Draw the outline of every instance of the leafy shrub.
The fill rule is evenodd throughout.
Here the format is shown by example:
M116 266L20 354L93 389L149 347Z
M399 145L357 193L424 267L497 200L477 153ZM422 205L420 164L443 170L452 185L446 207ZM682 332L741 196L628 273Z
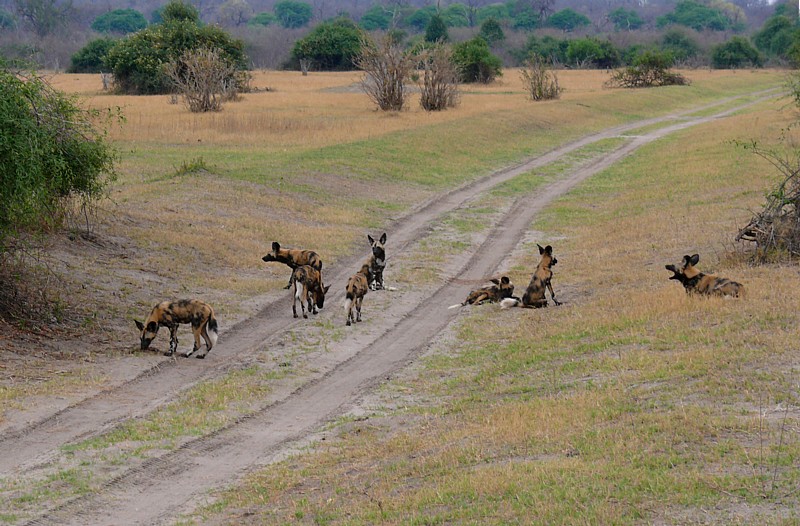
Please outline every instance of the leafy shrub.
M715 47L712 52L712 67L719 69L731 69L743 67L760 67L762 64L762 59L757 49L746 39L742 37L733 37L727 42Z
M172 86L164 70L165 65L178 59L185 51L204 48L220 50L221 56L238 70L246 69L247 65L243 42L233 38L218 27L201 25L196 10L190 9L180 2L173 2L164 7L163 15L163 23L152 25L120 41L107 52L106 63L114 76L115 87L121 92L131 94L157 94L170 92Z
M352 20L344 18L339 18L330 22L326 22L318 25L305 37L295 42L292 52L292 56L294 61L311 60L319 70L349 70L354 69L354 60L361 51L362 33Z
M653 87L671 85L689 85L690 81L682 75L668 71L673 64L673 57L669 52L647 51L637 57L632 65L614 72L606 85L610 87L637 88Z
M693 40L680 30L669 30L662 36L662 50L671 53L676 62L681 62L690 59L698 55L700 51L699 45Z
M719 10L708 6L694 0L680 0L676 5L672 13L662 16L657 19L657 23L658 27L662 27L672 24L682 25L700 31L706 30L723 31L730 29L732 25L728 18Z
M103 133L94 127L100 112L80 109L74 97L70 97L54 89L39 75L10 70L5 64L0 63L0 203L0 255L15 248L13 242L21 232L36 232L59 226L72 198L78 198L83 205L102 197L105 186L114 178L115 153L106 141Z
M602 41L592 38L583 38L568 41L566 52L566 63L580 67L585 67L592 66L600 68L610 68L618 66L620 62L620 57L619 53L613 45L608 41Z
M378 29L387 30L392 20L392 13L382 6L377 4L369 8L360 19L360 23L361 27L368 31L372 31Z
M116 44L116 40L108 38L99 38L91 41L71 57L71 63L67 71L70 73L97 73L102 71L107 68L105 64L105 58L112 47Z
M497 77L502 75L502 61L496 56L492 54L486 41L479 36L469 40L455 45L453 52L453 61L459 69L461 81L467 83L475 82L488 83L492 82Z
M117 9L106 13L96 18L91 24L91 28L100 33L115 33L123 35L143 29L147 26L147 21L142 13L133 9Z
M638 29L645 23L634 9L628 10L622 7L618 7L607 14L608 20L614 24L615 30L620 31L630 31Z

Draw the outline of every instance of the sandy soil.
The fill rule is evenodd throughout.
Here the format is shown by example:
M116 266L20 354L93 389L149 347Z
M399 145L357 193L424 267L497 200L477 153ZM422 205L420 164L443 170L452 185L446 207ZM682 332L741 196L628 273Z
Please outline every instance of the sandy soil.
M28 524L165 524L205 503L209 491L231 483L253 468L279 460L316 437L328 422L353 409L360 399L420 355L461 312L445 308L462 300L473 287L498 273L507 257L525 240L529 225L543 207L589 177L646 144L676 130L724 116L738 108L696 119L686 112L605 130L430 200L385 229L389 233L387 284L392 285L392 272L414 263L407 255L428 236L445 214L475 205L481 195L502 182L552 162L592 142L614 137L627 137L622 147L515 201L496 214L493 226L478 237L472 247L449 259L439 270L439 281L430 286L369 293L364 304L364 322L348 329L334 341L325 341L319 350L304 353L304 373L281 380L257 410L214 433L182 443L178 448L123 467L95 493L41 507L40 514ZM104 433L134 418L145 416L197 383L224 375L268 352L275 363L297 359L297 340L287 336L310 321L291 319L288 293L281 291L257 299L262 306L256 314L222 331L218 344L206 360L155 357L133 361L120 356L108 371L115 384L90 393L36 400L22 410L12 411L0 429L0 450L13 453L0 455L0 478L24 478L42 470L60 454L60 447ZM316 321L344 325L342 288L335 285ZM365 255L358 253L327 270L326 283L344 283ZM627 132L650 124L675 122L643 135L625 136Z

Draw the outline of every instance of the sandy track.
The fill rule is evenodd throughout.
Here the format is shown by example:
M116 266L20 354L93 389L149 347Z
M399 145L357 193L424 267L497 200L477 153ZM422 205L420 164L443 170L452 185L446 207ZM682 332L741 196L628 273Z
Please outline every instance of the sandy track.
M687 112L616 127L584 138L515 167L500 171L426 203L390 228L389 254L403 251L424 236L432 221L498 184L553 161L592 142L621 135L631 130L673 119L675 124L630 139L619 149L520 200L509 209L478 249L452 263L448 281L435 290L411 292L394 296L387 311L365 336L353 333L329 359L331 363L306 379L306 383L250 416L241 419L219 431L184 444L181 448L150 460L107 482L101 491L91 496L78 498L33 520L30 524L157 524L169 522L182 512L190 511L210 490L230 482L255 465L265 464L342 412L343 407L415 357L453 318L455 314L444 307L463 298L471 287L459 282L480 279L492 274L523 237L535 215L550 202L590 176L616 162L640 146L679 129L717 118L742 108L738 106L716 115L690 119ZM6 431L0 438L0 447L14 449L14 458L0 458L0 474L14 476L50 460L59 446L101 433L130 418L144 415L196 382L223 374L230 364L262 348L267 341L297 324L289 317L284 300L271 302L256 316L224 332L209 361L166 359L134 380L89 398L28 427ZM344 281L362 255L340 262L325 281ZM341 294L334 294L328 302L335 305L341 301Z

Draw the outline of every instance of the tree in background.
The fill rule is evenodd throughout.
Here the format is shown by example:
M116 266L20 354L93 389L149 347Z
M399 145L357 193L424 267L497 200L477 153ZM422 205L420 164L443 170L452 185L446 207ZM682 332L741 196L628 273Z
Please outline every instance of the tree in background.
M742 37L735 36L727 42L715 47L712 52L712 67L719 69L732 69L744 67L761 67L763 61L761 56L756 48L746 39Z
M495 44L495 43L504 41L506 37L500 25L496 19L492 18L488 18L482 22L478 35L485 39L490 46Z
M14 0L14 5L19 16L26 24L30 26L37 36L42 37L46 36L52 33L66 22L73 13L72 0L65 0L60 2L57 0Z
M226 26L237 27L247 24L253 14L253 10L246 0L227 0L219 6L217 13L217 19L219 23Z
M362 39L362 33L352 20L345 18L339 18L332 21L319 24L305 37L295 42L292 52L292 58L296 61L307 60L312 62L317 69L324 70L349 70L354 69L354 61L361 51Z
M101 33L114 33L122 35L129 34L147 27L147 21L142 13L133 9L117 9L99 16L92 22L91 27L94 31Z
M708 30L723 31L732 28L730 20L719 10L694 0L680 0L676 5L672 13L662 16L657 19L657 23L658 27L664 27L671 24L681 25L692 28L698 31Z
M128 94L150 94L167 93L171 91L172 85L164 70L165 65L180 58L188 50L205 48L219 50L222 57L237 70L245 70L247 65L243 42L233 38L220 28L201 24L197 10L193 6L174 0L166 5L162 13L163 23L152 25L120 41L110 49L106 57L106 63L113 74L115 89Z
M424 41L430 43L445 42L449 41L449 36L444 19L437 13L431 16L425 30Z
M619 7L608 13L607 18L614 26L616 31L632 31L641 28L644 24L644 22L637 12L632 9L628 10L623 7Z
M692 59L700 53L700 46L682 31L675 29L668 31L662 36L661 47L663 51L671 53L676 62L683 62Z
M110 38L99 38L91 41L79 51L72 55L70 65L66 72L73 73L98 73L108 69L105 63L105 58L110 50L118 41Z
M752 38L754 45L761 51L769 55L784 58L788 57L789 51L796 39L798 30L795 24L789 17L780 15L769 18L761 29Z
M459 71L461 81L467 83L479 82L484 83L489 83L502 74L502 61L490 51L488 44L482 37L478 36L470 40L455 45L453 51L453 60Z
M305 26L311 21L313 14L312 7L310 4L293 0L281 0L274 5L274 12L281 25L285 28L297 28Z
M564 32L571 32L581 27L589 26L591 23L590 19L584 15L569 8L557 12L550 16L547 22L547 26L559 29Z
M378 4L375 4L366 11L360 20L360 26L368 31L379 30L377 29L388 30L393 18L392 13L383 6Z

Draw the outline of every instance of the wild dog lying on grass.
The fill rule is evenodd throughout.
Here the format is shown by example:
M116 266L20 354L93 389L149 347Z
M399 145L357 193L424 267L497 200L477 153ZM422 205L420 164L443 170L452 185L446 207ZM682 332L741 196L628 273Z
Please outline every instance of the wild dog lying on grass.
M372 279L369 285L370 290L379 290L384 288L383 273L386 265L385 246L387 235L383 233L378 242L369 235L367 236L372 248L372 255L369 260L370 268L372 275Z
M501 307L504 308L519 306L530 308L536 308L547 307L546 290L550 290L550 296L556 306L562 304L555 297L551 282L553 274L552 267L557 263L557 259L553 255L551 246L549 245L544 248L537 244L539 252L542 257L522 298L513 297L501 301Z
M318 271L322 271L322 260L316 252L310 250L294 249L283 249L278 242L272 242L272 251L261 258L265 262L277 262L285 264L293 270L303 265L308 265ZM292 280L290 276L290 280L285 288L288 289L292 287Z
M322 282L321 272L309 265L302 265L295 269L290 280L290 284L294 284L295 289L293 297L293 317L297 319L296 304L300 300L303 318L307 318L306 307L306 303L309 311L316 315L319 309L323 309L325 296L330 286L325 287Z
M502 276L499 280L495 278L490 280L494 285L481 288L470 292L465 301L461 303L450 306L450 309L473 304L490 303L499 302L504 299L512 297L514 289L514 285L507 276Z
M218 325L212 307L206 303L199 300L181 300L173 302L163 301L155 306L144 323L134 319L137 328L141 331L141 350L146 350L156 335L161 326L169 328L170 332L170 342L169 351L164 354L170 356L176 352L178 343L177 332L179 324L191 324L194 337L194 345L191 351L184 354L185 357L189 357L199 349L201 344L200 340L201 336L205 341L206 347L205 352L199 353L195 357L202 359L210 352L218 337Z
M739 283L728 279L702 273L695 266L699 261L699 254L690 255L684 255L680 268L674 265L665 265L665 268L674 274L668 279L673 279L679 281L684 287L687 293L691 294L694 293L717 296L721 297L726 296L737 297L744 292L744 287Z
M373 278L371 271L371 266L372 256L368 261L364 263L359 271L349 278L346 288L345 310L347 314L346 326L350 326L352 322L361 322L361 310L363 299L369 289L369 284ZM355 306L356 314L354 318L353 311Z

